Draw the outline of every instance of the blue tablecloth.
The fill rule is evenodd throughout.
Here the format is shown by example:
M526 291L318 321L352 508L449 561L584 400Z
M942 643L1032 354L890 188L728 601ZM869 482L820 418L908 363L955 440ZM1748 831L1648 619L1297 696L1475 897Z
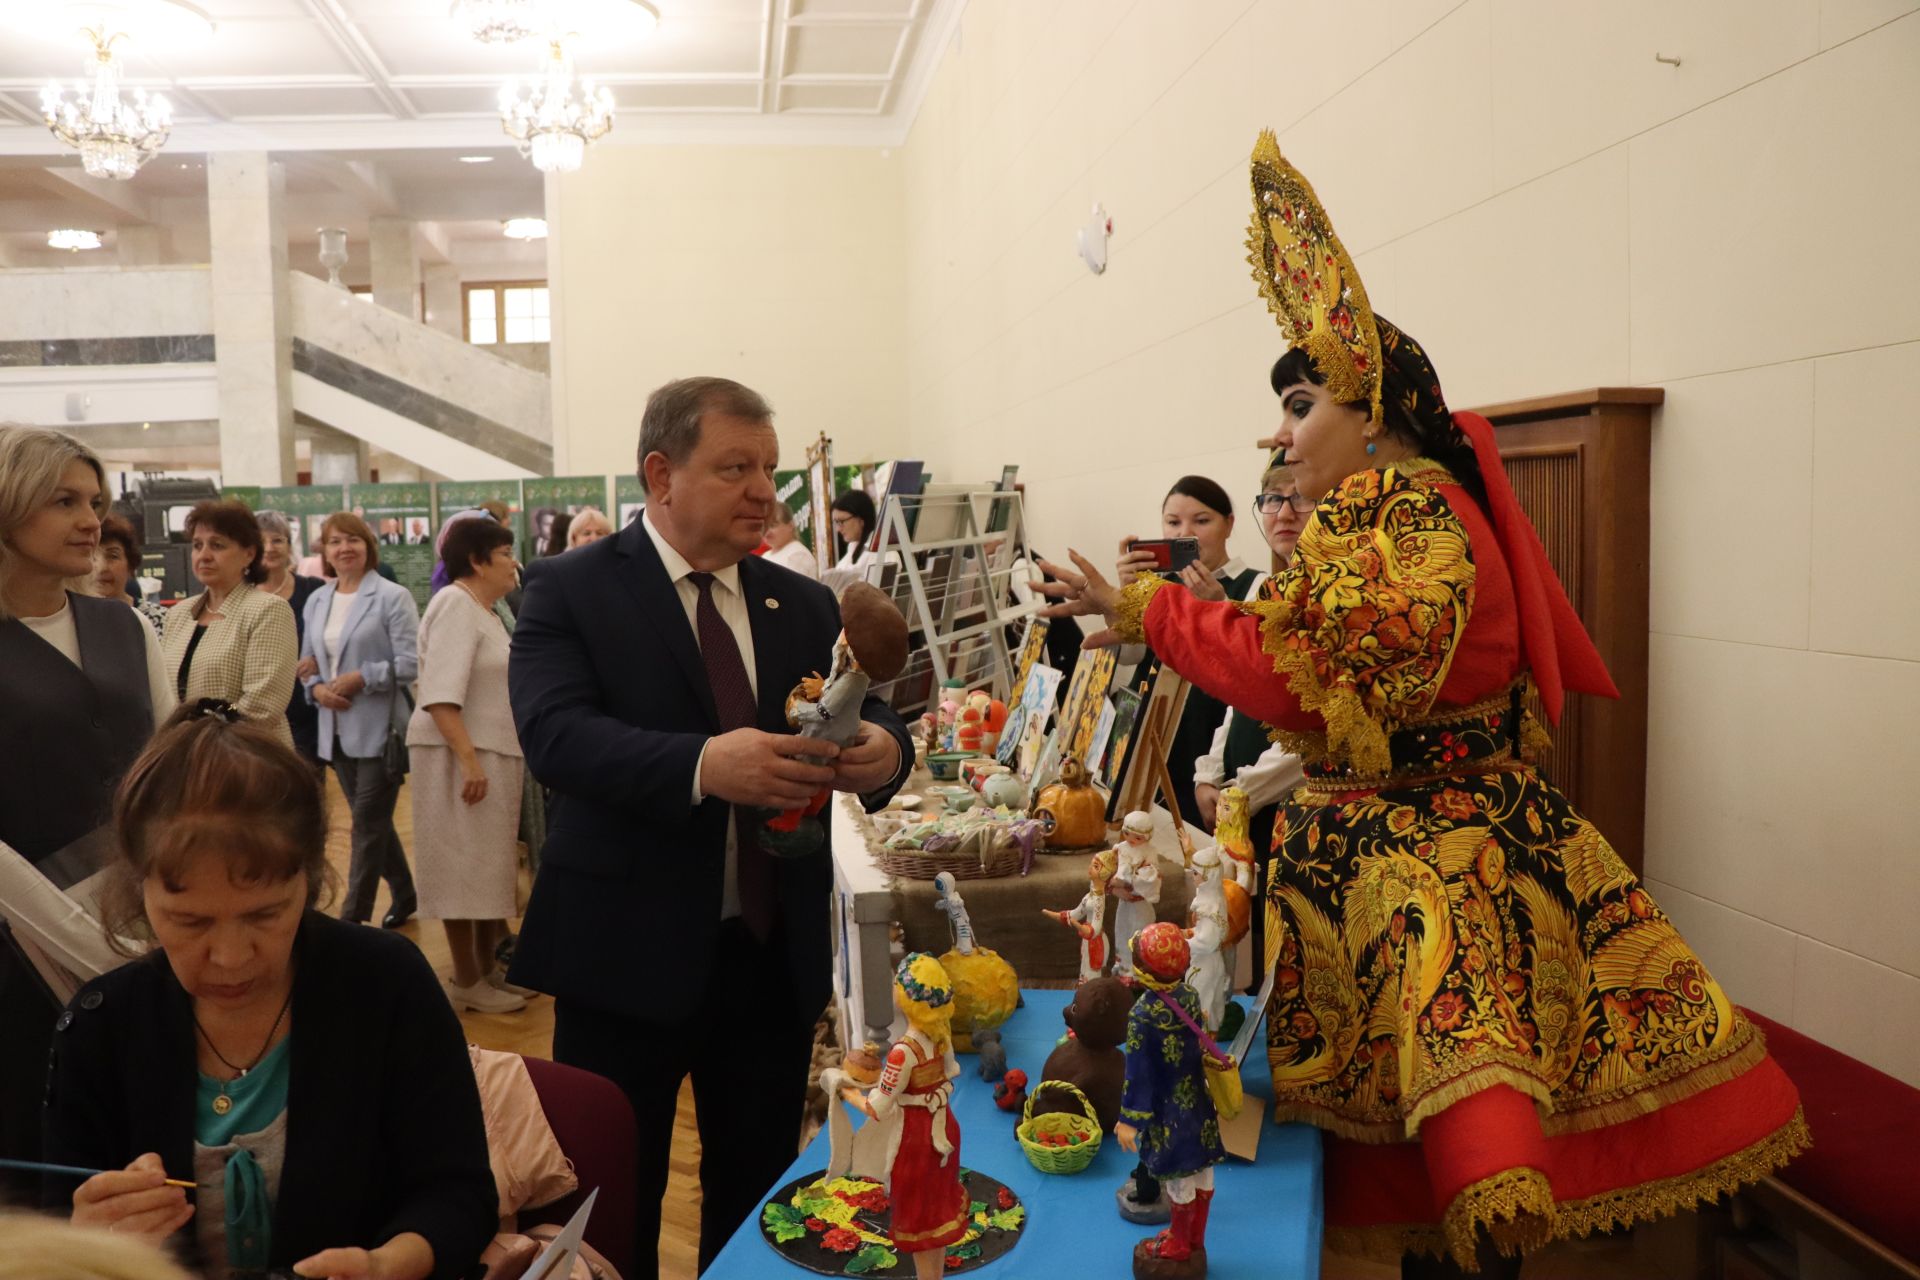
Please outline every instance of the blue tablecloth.
M1030 1164L1013 1135L1018 1117L995 1108L991 1085L977 1078L977 1056L963 1053L952 1106L962 1132L963 1162L1010 1185L1028 1207L1028 1226L1019 1243L1003 1258L971 1273L998 1280L1129 1275L1133 1243L1160 1229L1133 1226L1119 1216L1113 1195L1137 1163L1109 1134L1089 1169L1071 1176L1042 1174ZM1322 1239L1322 1154L1318 1131L1299 1125L1278 1126L1268 1119L1254 1165L1231 1159L1216 1167L1216 1195L1209 1222L1207 1243L1210 1280L1262 1277L1277 1280L1318 1280ZM1070 992L1027 990L1025 1004L1002 1029L1010 1064L1035 1078L1065 1028L1060 1016ZM741 1226L705 1274L706 1280L801 1277L809 1273L781 1258L763 1241L757 1219ZM826 1167L827 1137L824 1130L783 1175L779 1186ZM1242 1075L1247 1093L1271 1096L1263 1043L1258 1040ZM905 1256L882 1280L909 1280L913 1273Z

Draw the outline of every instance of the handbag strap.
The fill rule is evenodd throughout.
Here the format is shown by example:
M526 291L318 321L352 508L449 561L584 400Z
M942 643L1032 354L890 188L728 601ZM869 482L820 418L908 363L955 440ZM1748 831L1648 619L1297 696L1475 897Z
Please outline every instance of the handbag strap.
M1154 990L1154 994L1170 1009L1174 1012L1197 1037L1203 1049L1221 1068L1230 1068L1234 1065L1232 1056L1221 1049L1217 1042L1192 1018L1182 1006L1164 991Z

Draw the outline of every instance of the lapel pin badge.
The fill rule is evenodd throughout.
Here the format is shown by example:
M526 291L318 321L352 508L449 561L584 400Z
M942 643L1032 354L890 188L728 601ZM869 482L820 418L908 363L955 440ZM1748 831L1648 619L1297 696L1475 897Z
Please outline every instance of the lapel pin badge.
M769 609L776 610L780 608L779 601L772 597L767 597L764 602L765 606Z

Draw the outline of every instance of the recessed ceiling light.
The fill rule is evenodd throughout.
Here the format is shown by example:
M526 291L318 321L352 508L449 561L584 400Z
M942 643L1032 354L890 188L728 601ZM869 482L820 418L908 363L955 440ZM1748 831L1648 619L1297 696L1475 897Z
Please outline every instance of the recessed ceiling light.
M47 241L50 248L72 251L92 250L99 249L102 244L100 233L94 231L77 229L57 229L48 232Z
M519 240L538 240L548 238L548 223L542 218L521 217L506 220L503 224L503 232L506 237Z
M489 163L493 161L495 157L488 155L465 155L458 157L459 162L466 164L480 164Z

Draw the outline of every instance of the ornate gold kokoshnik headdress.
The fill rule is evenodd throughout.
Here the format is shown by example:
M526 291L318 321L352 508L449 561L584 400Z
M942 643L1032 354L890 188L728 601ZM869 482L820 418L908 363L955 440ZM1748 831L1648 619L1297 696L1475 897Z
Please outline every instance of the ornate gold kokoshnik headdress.
M1305 348L1333 398L1341 402L1367 401L1373 421L1381 422L1382 386L1381 337L1364 285L1309 181L1281 155L1274 131L1262 130L1252 152L1251 175L1254 211L1249 230L1249 260L1260 291L1293 347Z

